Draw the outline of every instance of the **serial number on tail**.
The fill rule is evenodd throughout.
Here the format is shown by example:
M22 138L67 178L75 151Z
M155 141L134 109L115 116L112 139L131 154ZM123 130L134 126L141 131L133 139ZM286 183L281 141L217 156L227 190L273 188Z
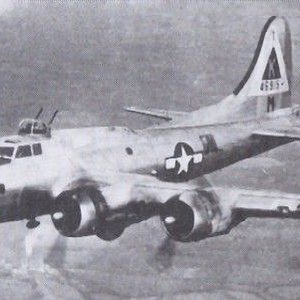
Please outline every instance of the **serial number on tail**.
M263 80L261 83L260 90L265 92L272 91L278 91L284 86L284 82L282 80L278 79L274 79L272 80Z

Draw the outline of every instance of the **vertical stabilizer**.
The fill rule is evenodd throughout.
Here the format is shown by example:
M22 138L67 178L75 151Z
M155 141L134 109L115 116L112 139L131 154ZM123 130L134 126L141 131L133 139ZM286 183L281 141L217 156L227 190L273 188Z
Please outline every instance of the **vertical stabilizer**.
M263 29L251 64L246 74L233 93L236 97L238 102L239 99L253 101L256 105L256 115L259 116L265 113L291 106L291 87L292 69L291 36L288 24L285 19L273 16L268 20Z
M178 120L169 122L167 126L194 126L211 124L215 124L259 118L271 112L281 109L291 107L292 55L291 35L288 23L284 18L274 16L269 18L263 28L251 63L245 75L241 81L231 94L216 104L208 106L192 112Z

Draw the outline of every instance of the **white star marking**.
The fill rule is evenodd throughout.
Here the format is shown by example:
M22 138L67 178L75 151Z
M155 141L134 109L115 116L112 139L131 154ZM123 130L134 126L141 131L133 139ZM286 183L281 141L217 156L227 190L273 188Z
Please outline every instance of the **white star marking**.
M197 153L189 155L186 152L183 146L181 144L181 156L179 157L173 157L166 160L166 169L174 169L177 161L179 164L179 169L177 173L177 175L181 174L183 172L188 173L189 164L192 159L194 163L198 163L202 161L203 155L202 157L202 153Z
M177 174L181 174L183 172L187 173L188 171L188 167L189 163L193 157L193 155L187 155L187 154L183 146L181 146L181 157L178 157L177 160L178 164L179 162L179 166L180 166L178 171Z

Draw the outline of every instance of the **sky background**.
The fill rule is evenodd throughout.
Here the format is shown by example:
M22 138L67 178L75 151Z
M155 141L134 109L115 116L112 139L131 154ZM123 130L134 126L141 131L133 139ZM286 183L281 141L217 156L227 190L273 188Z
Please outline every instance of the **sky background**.
M56 108L61 111L54 126L63 127L115 124L137 128L151 125L153 121L144 117L134 116L123 111L123 106L134 105L138 106L190 111L216 102L230 94L242 78L252 59L262 27L268 18L273 15L285 16L290 23L293 39L294 65L294 98L297 102L299 97L300 70L297 64L300 60L299 41L300 32L299 21L299 1L291 1L284 2L278 1L266 2L262 1L213 1L81 1L25 1L1 2L2 16L0 20L0 102L4 104L0 116L1 132L13 132L20 118L34 116L41 106L45 107L47 118Z

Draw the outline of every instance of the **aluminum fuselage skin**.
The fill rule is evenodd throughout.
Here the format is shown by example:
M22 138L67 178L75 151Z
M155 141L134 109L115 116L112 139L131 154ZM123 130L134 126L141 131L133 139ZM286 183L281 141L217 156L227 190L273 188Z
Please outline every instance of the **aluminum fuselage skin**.
M236 162L259 154L291 141L289 138L264 138L251 134L262 127L272 127L278 124L278 118L269 118L265 119L206 126L184 127L166 129L156 128L135 131L121 127L101 127L55 130L50 138L25 137L24 142L20 136L23 144L41 142L43 154L24 158L14 159L8 164L0 165L0 182L5 187L5 191L0 195L0 220L5 221L24 218L24 207L28 206L28 201L38 207L37 203L46 203L40 208L36 208L38 215L48 210L49 202L65 189L70 187L70 183L77 181L93 181L95 174L137 174L151 176L161 181L178 182L183 182L225 167ZM166 170L165 162L167 157L173 157L175 148L178 143L185 143L195 152L199 152L203 154L201 163L192 165L193 161L188 164L187 169L179 174L175 171ZM212 136L216 147L212 151L204 152L204 146L199 137L207 135ZM285 125L290 125L290 119L284 116L280 122ZM33 212L27 212L28 219Z

